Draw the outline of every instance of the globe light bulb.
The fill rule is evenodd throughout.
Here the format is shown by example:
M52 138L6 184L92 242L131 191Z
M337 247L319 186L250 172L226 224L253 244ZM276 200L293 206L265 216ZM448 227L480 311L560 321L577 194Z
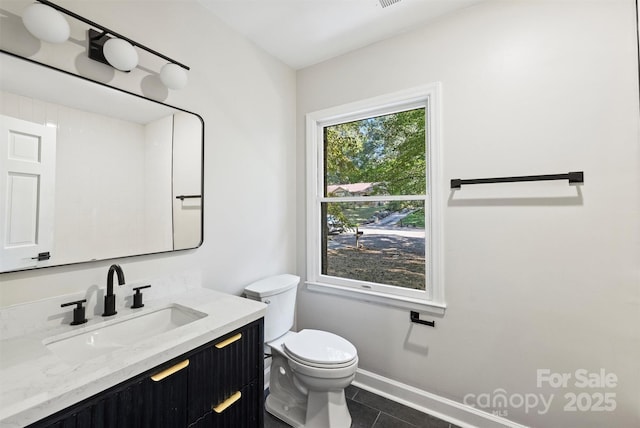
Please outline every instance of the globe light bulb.
M167 88L172 89L178 90L183 88L187 85L188 81L187 71L183 68L177 65L172 63L168 63L162 67L160 74L160 78L163 83Z
M129 71L136 67L138 63L138 55L136 50L130 43L124 40L116 38L111 38L104 43L103 49L103 53L110 65L119 70L124 71Z
M32 35L41 40L51 43L63 43L69 38L70 32L70 28L68 23L62 14L50 6L39 3L35 3L26 8L22 16L22 21L26 28Z

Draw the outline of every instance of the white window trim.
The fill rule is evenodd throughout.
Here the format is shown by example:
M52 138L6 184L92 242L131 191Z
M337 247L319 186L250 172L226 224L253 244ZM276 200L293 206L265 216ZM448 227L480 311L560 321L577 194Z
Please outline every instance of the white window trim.
M444 279L443 188L441 142L441 87L440 82L422 86L306 114L306 126L307 216L307 286L309 290L408 309L420 310L442 315L446 308L444 292ZM323 171L323 128L332 125L426 106L427 116L426 136L428 169L427 186L427 195L425 199L425 209L429 209L427 236L426 263L430 262L428 283L431 287L426 291L411 290L414 295L402 295L383 292L384 286L371 289L355 286L366 282L331 277L330 281L320 273L321 256L320 252L321 228L319 203L325 200L319 171ZM330 198L336 202L343 202L350 198Z

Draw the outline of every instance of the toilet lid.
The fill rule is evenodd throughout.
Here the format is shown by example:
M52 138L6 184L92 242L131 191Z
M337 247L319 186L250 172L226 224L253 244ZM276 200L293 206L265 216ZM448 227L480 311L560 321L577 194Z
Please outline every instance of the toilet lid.
M284 349L290 356L302 361L322 365L341 365L353 361L357 356L356 348L347 340L337 335L328 332L316 330L303 330L284 341L283 345Z

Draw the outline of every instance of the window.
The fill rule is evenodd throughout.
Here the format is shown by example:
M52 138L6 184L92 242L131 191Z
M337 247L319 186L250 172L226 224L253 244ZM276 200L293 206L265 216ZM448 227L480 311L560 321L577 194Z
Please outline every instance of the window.
M307 114L307 167L308 181L307 220L307 284L312 290L337 294L408 308L444 312L441 206L440 190L443 184L440 177L438 124L439 110L439 84L428 86Z

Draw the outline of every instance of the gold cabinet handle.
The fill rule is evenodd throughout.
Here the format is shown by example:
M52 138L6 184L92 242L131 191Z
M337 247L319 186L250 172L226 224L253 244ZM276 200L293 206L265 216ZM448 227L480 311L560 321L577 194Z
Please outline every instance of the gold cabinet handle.
M189 359L183 361L152 376L151 377L152 380L157 382L162 380L171 375L185 368L189 365Z
M220 413L221 413L241 398L241 393L242 392L238 391L228 398L228 399L216 406L212 406L212 410L219 414Z
M242 335L243 334L239 333L223 341L216 344L215 345L216 349L221 349L231 344L232 343L237 341L241 339Z

